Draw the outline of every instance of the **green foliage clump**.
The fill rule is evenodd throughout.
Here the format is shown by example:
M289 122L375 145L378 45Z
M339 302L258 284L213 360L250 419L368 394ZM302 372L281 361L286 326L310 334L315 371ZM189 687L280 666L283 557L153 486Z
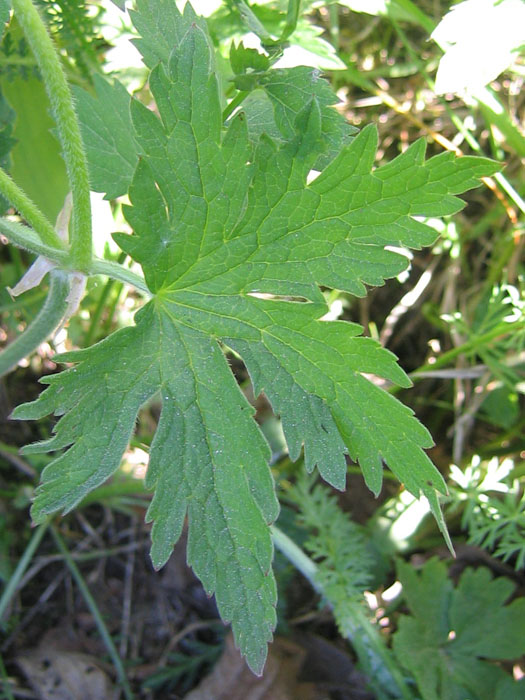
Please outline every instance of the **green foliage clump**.
M65 52L68 58L73 60L78 73L85 79L91 81L92 72L97 69L99 64L97 48L102 44L98 33L100 10L93 12L93 5L83 0L37 0L37 4L40 8L48 24L49 28L59 45Z
M514 683L500 667L489 662L493 660L515 659L525 652L525 600L521 598L505 605L515 586L506 578L493 579L487 568L465 569L455 589L448 577L446 565L435 558L428 561L419 573L411 566L403 562L398 563L398 576L403 586L404 596L412 614L400 616L398 631L394 635L394 650L402 665L414 675L424 700L462 700L467 697L485 700L512 698L517 700L524 697L524 683Z
M525 562L525 497L517 479L512 478L513 461L508 459L500 463L496 457L484 463L477 457L462 471L452 464L450 493L451 499L450 512L462 508L461 525L468 532L469 543L485 548L504 561L513 560L516 571L524 570Z

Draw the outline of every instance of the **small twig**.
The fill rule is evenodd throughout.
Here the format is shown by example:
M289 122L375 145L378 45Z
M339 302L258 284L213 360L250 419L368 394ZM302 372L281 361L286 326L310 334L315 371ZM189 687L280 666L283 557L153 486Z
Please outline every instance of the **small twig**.
M36 479L38 475L36 470L29 464L17 455L0 449L0 456L10 463L16 468L23 473L32 479Z
M90 552L76 552L70 553L73 560L80 562L103 558L129 552L132 548L137 549L142 548L146 545L142 543L131 544L107 549L97 550ZM63 561L63 557L60 553L39 557L33 566L27 572L20 582L20 589L26 586L29 581L48 565L58 561ZM86 544L82 543L78 549L85 548Z
M95 542L98 548L103 549L104 547L104 541L100 534L91 525L84 516L80 510L75 513L76 518L79 523L81 527L89 536L91 540Z
M303 624L318 620L321 615L323 614L323 610L314 610L292 618L286 621L288 625L294 626ZM325 612L329 609L325 608Z
M0 652L3 653L8 649L14 641L20 638L20 634L37 614L63 581L66 575L66 570L64 569L55 577L40 596L36 604L33 605L26 613L5 641L0 648Z
M460 464L462 457L465 443L469 433L472 429L476 414L487 395L486 388L493 374L488 369L485 373L476 387L469 402L464 411L456 420L453 427L453 446L452 455L454 464Z
M63 557L57 554L55 555L48 555L36 558L33 565L25 574L20 583L20 589L24 588L28 583L31 580L46 566L53 561L62 561ZM77 545L76 550L77 554L88 547L91 541L87 538Z
M127 654L129 637L131 610L131 604L133 584L133 579L135 563L135 550L130 550L126 559L124 578L124 587L122 613L120 636L119 651L121 658L125 658ZM134 541L136 530L136 524L135 522L130 538Z
M395 326L403 315L419 301L432 279L436 267L439 262L439 258L435 257L427 269L423 271L418 281L413 288L406 294L402 298L393 308L386 319L380 334L379 341L385 347L393 333Z
M158 667L161 667L167 663L169 655L183 638L192 633L201 629L205 629L222 622L218 619L212 619L210 620L206 620L196 621L189 624L178 633L172 637L170 641L161 655L158 663Z
M480 366L461 368L437 370L433 371L431 370L418 372L418 378L458 379L456 378L465 379L475 379L481 377L486 370L486 365L478 365Z

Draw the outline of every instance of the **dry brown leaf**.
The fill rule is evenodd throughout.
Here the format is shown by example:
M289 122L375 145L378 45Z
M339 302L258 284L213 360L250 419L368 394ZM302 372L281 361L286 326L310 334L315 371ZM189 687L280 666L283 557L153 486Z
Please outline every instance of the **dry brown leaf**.
M101 700L111 696L111 684L107 676L96 664L95 658L83 653L58 650L41 644L38 648L19 654L16 660L31 686L41 700Z
M327 700L328 695L318 692L314 684L301 682L297 680L306 652L293 642L279 637L270 645L267 662L262 677L257 677L251 672L235 647L231 632L227 638L224 652L212 671L195 689L186 696L187 700Z

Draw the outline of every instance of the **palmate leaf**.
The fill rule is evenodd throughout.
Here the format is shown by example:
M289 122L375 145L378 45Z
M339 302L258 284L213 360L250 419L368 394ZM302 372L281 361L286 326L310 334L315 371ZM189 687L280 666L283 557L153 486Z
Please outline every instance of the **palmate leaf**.
M525 622L525 602L522 598L505 605L515 588L509 579L499 578L493 580L488 568L466 569L454 590L448 577L445 564L436 559L430 559L419 574L408 564L399 562L398 573L412 616L402 615L394 639L394 650L402 665L415 676L424 700L462 700L467 697L477 700L490 700L500 697L500 688L507 688L501 698L524 698L524 684L514 683L501 668L486 661L518 658L525 650L525 639L523 633Z
M137 4L158 11L137 21L146 62L154 65L149 82L161 118L134 99L131 114L138 159L125 214L135 233L114 235L121 247L141 264L153 299L137 314L135 326L118 331L94 347L60 357L76 366L44 380L49 386L37 401L16 409L15 418L36 418L52 412L60 416L53 438L28 449L51 451L69 447L45 469L32 512L35 522L58 510L68 511L117 469L141 405L159 391L163 408L151 453L146 484L156 491L146 517L153 521L152 558L158 568L168 560L187 513L189 525L188 559L209 593L215 593L222 619L231 620L239 647L253 670L261 672L275 621L275 585L271 569L272 549L269 526L279 511L268 466L269 452L224 357L225 346L242 355L257 393L264 391L282 422L292 459L297 458L303 443L308 470L316 466L327 481L343 489L346 475L345 452L360 463L369 488L379 493L384 461L413 494L426 494L438 519L440 515L436 491L445 492L444 482L422 449L433 444L429 434L403 405L362 376L371 372L404 386L411 384L391 354L369 338L360 337L361 328L353 323L320 321L327 309L319 284L365 295L365 284L379 284L405 267L407 260L384 247L399 244L415 248L432 243L435 233L411 217L455 213L463 204L453 195L476 185L479 177L495 170L492 162L443 154L424 163L424 142L418 142L390 164L371 172L378 139L374 127L364 129L308 187L305 180L322 147L322 107L314 95L297 114L291 136L278 144L263 134L254 147L242 112L223 130L213 51L203 23L196 20L189 4L181 17L172 2L164 23L176 40L168 59L165 54L166 37L155 40L162 1L146 0Z
M266 133L279 143L284 138L292 138L295 130L295 122L299 113L314 95L321 114L321 142L324 147L315 164L315 169L322 170L337 155L343 145L349 142L357 130L348 123L341 114L332 107L338 100L328 83L322 78L319 71L303 66L291 68L270 70L262 73L249 73L246 77L254 82L251 89L256 88L243 103L243 110L246 114L249 134L252 139L259 138L262 133Z

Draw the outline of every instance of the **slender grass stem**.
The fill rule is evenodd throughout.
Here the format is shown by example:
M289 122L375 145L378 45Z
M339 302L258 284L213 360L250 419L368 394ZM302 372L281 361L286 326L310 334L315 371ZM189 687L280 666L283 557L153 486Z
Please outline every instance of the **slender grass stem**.
M31 0L12 0L12 7L38 63L56 122L73 198L73 216L71 236L70 263L73 268L82 271L87 271L92 257L91 209L88 171L84 147L76 114L74 108L71 93L59 57L40 15Z
M328 6L329 20L329 29L331 42L337 51L340 47L340 33L339 10L339 5L335 3Z
M102 325L101 336L104 337L110 334L112 329L112 325L120 303L125 301L125 292L127 291L122 283L119 282L114 285L112 296L106 310L106 317Z
M510 333L514 333L525 328L525 321L521 322L520 321L513 323L504 322L497 325L496 327L485 333L475 337L471 340L448 351L439 356L432 364L427 364L420 367L409 375L412 380L418 380L421 372L421 378L426 378L422 375L429 371L436 370L447 365L459 355L473 353L479 348L485 347L487 343L499 337L504 337ZM397 387L392 387L389 393L396 393Z
M412 17L413 21L418 23L426 30L428 34L431 34L435 28L436 24L432 18L430 17L423 11L411 0L397 0L397 4L408 14Z
M15 247L11 247L9 252L11 260L13 264L17 279L20 279L25 273L26 267L22 260L21 251Z
M0 623L12 598L15 594L22 578L50 523L49 520L36 527L34 531L33 535L28 544L5 588L0 598Z
M19 298L15 300L12 300L4 304L0 304L0 314L5 313L11 313L16 310L21 309L29 309L47 296L47 289L40 288L25 294L23 298ZM21 274L17 276L21 277Z
M104 622L103 618L91 593L71 554L67 548L61 536L56 528L52 526L51 532L69 570L75 580L87 606L92 614L99 633L105 645L109 655L113 663L125 696L126 700L133 700L133 694L129 685L121 659L115 646L112 638Z

